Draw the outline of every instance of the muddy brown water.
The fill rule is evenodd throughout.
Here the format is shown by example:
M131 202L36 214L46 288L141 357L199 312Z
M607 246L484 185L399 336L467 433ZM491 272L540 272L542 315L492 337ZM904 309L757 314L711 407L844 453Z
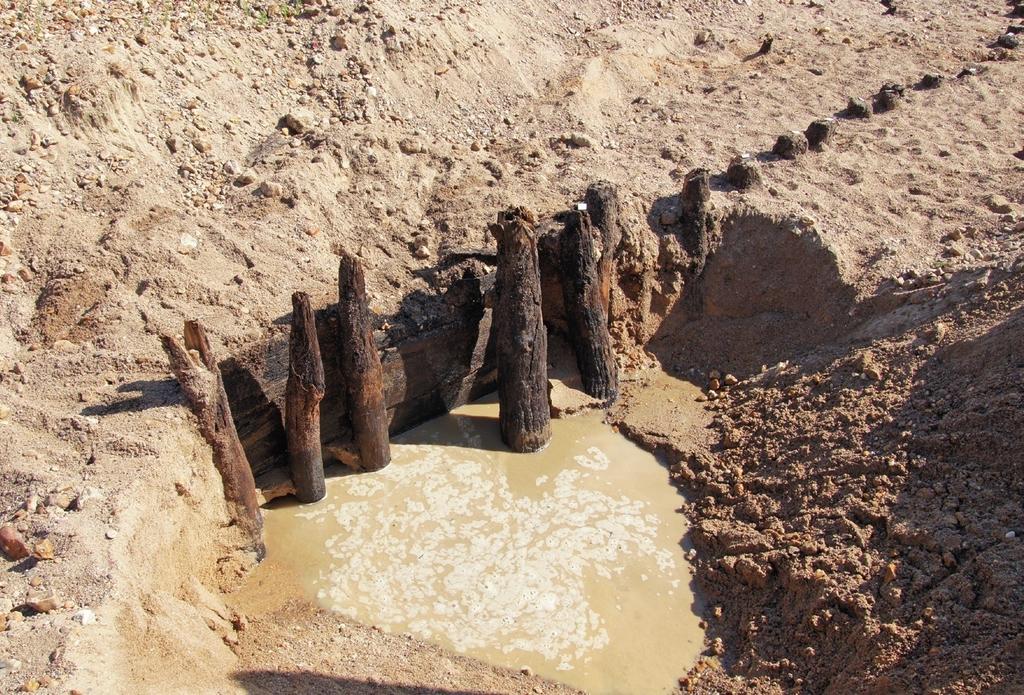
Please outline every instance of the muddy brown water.
M264 523L269 566L299 568L296 578L301 591L324 607L392 632L407 633L500 666L526 669L598 695L668 693L697 658L703 641L682 540L687 522L676 511L681 500L658 461L603 423L599 413L552 421L552 443L536 454L512 454L500 443L494 398L465 406L392 440L393 463L382 471L330 478L323 502L267 510Z

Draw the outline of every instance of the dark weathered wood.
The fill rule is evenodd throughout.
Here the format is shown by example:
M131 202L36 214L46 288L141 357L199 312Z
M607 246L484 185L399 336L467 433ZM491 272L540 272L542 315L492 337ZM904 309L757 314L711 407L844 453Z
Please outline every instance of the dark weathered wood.
M808 126L804 133L808 143L809 148L816 151L822 151L831 141L834 135L836 128L836 122L834 118L822 118L814 121Z
M710 199L710 177L707 169L695 169L687 174L680 197L681 216L680 220L681 232L680 241L691 258L690 270L693 275L698 275L703 269L706 262L717 223L713 214Z
M441 264L450 264L451 262L469 258L481 260L491 264L496 262L496 249L472 247L456 247L448 249L444 255L444 260Z
M614 272L614 258L622 238L621 209L617 186L609 182L601 181L588 186L584 200L587 206L587 212L593 225L600 231L600 258L598 266L601 299L607 314L611 315L610 293Z
M906 87L899 83L888 82L883 84L881 89L874 98L873 105L873 110L876 114L885 112L896 108L902 101L906 91Z
M560 265L561 252L560 248L562 233L564 229L564 219L553 217L539 221L535 229L536 233L542 300L541 312L547 328L564 335L568 333L564 303Z
M574 211L568 215L561 242L561 263L562 285L570 339L575 353L585 392L596 398L613 401L618 395L617 367L608 325L608 318L601 294L600 260L600 236L586 212Z
M496 389L495 361L489 310L484 309L485 296L493 285L494 275L461 279L436 300L436 308L425 314L417 305L415 315L428 321L408 328L405 308L387 317L387 330L374 335L382 365L385 403L388 410L390 436L394 436ZM239 434L259 485L274 469L287 467L287 443L284 428L286 385L289 374L289 342L287 333L276 333L267 339L254 343L222 363L221 367ZM325 462L332 458L345 465L358 464L358 457L350 453L344 458L335 455L343 446L354 452L345 381L341 373L335 296L331 295L318 303L325 307L315 312L327 392L321 404L321 440Z
M229 513L234 523L250 536L253 548L261 558L265 552L262 537L262 518L258 503L252 471L236 431L220 371L204 329L198 321L188 321L184 326L184 346L174 337L166 335L161 336L163 347L168 356L171 370L178 380L198 420L200 431L213 450L213 461L221 477Z
M325 379L314 315L308 294L297 292L292 295L293 313L289 343L290 364L286 392L285 415L289 465L297 499L306 503L320 501L326 493L320 434L320 403L325 393Z
M380 356L374 343L365 289L365 280L362 267L358 259L343 252L339 266L339 300L338 309L339 331L339 353L342 376L346 384L349 417L352 425L353 437L360 458L359 469L373 471L385 467L391 460L388 429L388 418L383 389L383 377Z
M804 154L808 151L809 145L808 139L804 133L799 131L791 131L790 133L786 133L779 136L772 150L774 154L784 159L793 160Z
M762 183L762 177L760 169L756 161L753 157L742 155L738 155L731 160L726 172L726 180L733 186L740 190L746 190L757 186Z
M512 208L498 215L497 222L489 227L498 244L498 263L494 314L496 359L498 372L499 418L502 440L515 452L532 452L542 449L550 440L550 408L547 374L547 338L541 311L541 295L535 223L532 213L524 208Z

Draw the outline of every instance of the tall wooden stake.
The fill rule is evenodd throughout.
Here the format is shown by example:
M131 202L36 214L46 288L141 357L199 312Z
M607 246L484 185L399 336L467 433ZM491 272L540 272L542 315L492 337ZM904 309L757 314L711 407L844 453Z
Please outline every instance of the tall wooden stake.
M600 181L588 186L584 199L587 206L587 212L593 224L600 232L601 239L598 269L601 299L609 319L611 314L610 291L613 278L614 258L622 237L621 212L617 187L610 182Z
M184 328L184 347L173 336L161 335L162 345L169 358L170 368L178 380L198 420L200 431L213 450L213 461L222 479L226 503L233 522L251 537L253 548L261 559L265 553L262 537L262 518L258 503L252 471L237 434L221 374L204 329L198 321L187 321Z
M617 366L608 327L608 317L602 298L599 253L601 243L598 231L592 224L587 212L574 211L569 213L561 242L561 262L563 295L570 337L576 356L585 392L596 398L613 401L618 395Z
M496 302L494 313L499 402L499 417L502 440L515 452L532 452L542 449L550 440L550 409L547 374L547 340L541 312L541 294L535 225L533 214L524 208L513 208L498 214L497 222L489 227L498 244Z
M347 404L356 445L360 455L360 468L367 471L378 470L386 466L391 460L388 427L388 420L383 390L383 374L379 355L373 340L365 289L365 279L361 265L355 257L343 252L339 268L339 349L341 370L347 389Z
M680 198L682 235L680 240L691 257L691 273L698 276L703 270L710 250L711 242L717 228L717 222L712 211L710 186L709 182L710 176L706 169L694 169L686 175Z
M314 315L307 293L296 292L292 295L293 313L290 339L289 374L286 388L285 427L288 445L288 458L297 498L306 503L320 501L326 494L320 435L320 403L325 393L325 379Z

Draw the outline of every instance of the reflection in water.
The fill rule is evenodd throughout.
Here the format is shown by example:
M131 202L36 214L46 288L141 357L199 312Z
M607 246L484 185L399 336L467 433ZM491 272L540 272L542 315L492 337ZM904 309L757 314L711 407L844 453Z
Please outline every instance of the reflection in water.
M504 451L497 434L497 404L484 402L466 406L393 440L393 463L384 470L328 480L328 497L318 504L277 509L266 514L266 540L271 560L302 569L301 584L326 607L394 632L407 632L490 662L515 668L524 667L596 694L668 692L697 657L701 643L683 551L678 544L686 525L675 510L680 500L657 461L604 424L598 414L552 421L553 440L544 452L522 455Z

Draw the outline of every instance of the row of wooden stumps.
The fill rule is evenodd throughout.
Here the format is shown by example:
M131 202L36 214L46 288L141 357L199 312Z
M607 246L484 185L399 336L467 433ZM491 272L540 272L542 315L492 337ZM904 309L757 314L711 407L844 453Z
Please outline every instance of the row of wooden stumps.
M499 245L494 318L499 399L499 418L502 440L515 452L533 452L544 448L551 438L547 364L547 335L543 320L536 225L533 214L524 208L513 208L499 214L491 229ZM611 185L597 184L588 188L585 205L568 215L560 241L559 264L569 333L586 393L609 402L618 396L617 368L607 322L613 252L618 243L618 203ZM161 337L170 365L198 419L200 430L212 449L232 521L249 536L258 555L263 556L262 521L252 470L237 433L218 364L202 325L197 320L185 323L183 344L167 334ZM353 434L362 470L379 470L391 461L381 362L373 338L362 267L355 258L344 253L339 264L338 351ZM289 347L289 373L285 396L285 427L291 476L299 500L306 503L321 500L326 494L320 432L320 404L325 395L325 378L314 313L308 295L298 291L292 295L293 311Z
M498 244L496 290L494 317L500 429L503 442L516 452L535 452L545 447L551 438L547 364L547 336L542 314L541 288L537 244L536 221L530 211L519 206L500 213L490 229ZM617 200L610 185L596 184L588 189L585 205L568 215L559 245L559 266L569 333L586 394L609 402L618 396L617 368L608 323L608 313L613 251L619 240L611 237L618 228L618 219L606 219L618 214ZM598 226L592 222L591 213L600 220Z
M372 336L372 327L366 299L365 279L361 264L352 256L343 253L339 267L338 333L340 369L346 385L347 407L362 471L380 470L390 462L390 446L381 361ZM309 503L322 499L326 495L320 432L320 403L325 394L324 372L313 311L307 294L297 291L292 297L293 315L289 346L289 371L285 400L285 423L290 471L298 500Z
M167 334L161 337L172 370L198 419L201 433L213 449L213 460L222 480L229 514L233 522L249 536L258 555L263 556L262 521L252 470L235 428L222 376L202 325L197 320L185 323L183 344ZM362 470L379 470L391 461L381 362L373 339L362 267L354 257L344 254L339 265L339 354L354 438ZM307 294L298 291L292 295L293 310L285 404L285 426L291 475L299 501L312 502L322 499L326 494L320 435L320 403L325 394L325 377L314 314Z

